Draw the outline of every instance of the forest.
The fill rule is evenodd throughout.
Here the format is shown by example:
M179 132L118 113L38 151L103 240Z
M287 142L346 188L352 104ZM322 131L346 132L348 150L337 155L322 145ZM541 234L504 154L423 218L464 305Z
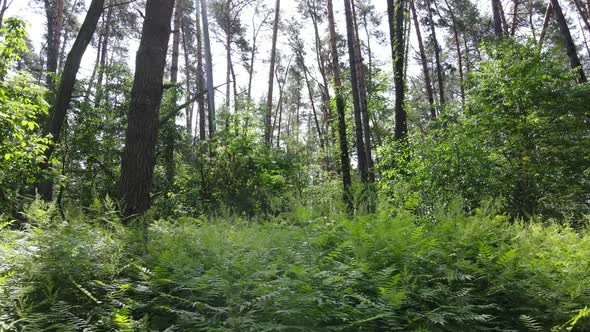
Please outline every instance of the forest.
M590 331L590 87L585 73L590 67L590 0L0 0L0 332L44 331Z

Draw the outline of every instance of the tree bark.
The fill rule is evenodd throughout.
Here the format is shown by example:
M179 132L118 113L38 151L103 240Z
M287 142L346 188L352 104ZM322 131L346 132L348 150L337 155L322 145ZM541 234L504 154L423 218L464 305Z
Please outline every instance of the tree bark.
M570 61L570 65L577 73L578 77L577 79L578 83L583 83L587 82L587 80L577 53L576 47L572 37L564 15L558 0L551 0L551 2L559 28L561 34L565 42L566 52Z
M185 74L185 85L187 93L186 101L190 100L188 94L191 90L191 67L189 53L189 46L192 42L192 36L190 32L189 25L189 21L186 16L183 16L182 23L182 40L184 60ZM193 121L194 109L192 102L191 105L186 108L185 113L186 128L191 137L193 137L192 126Z
M461 101L463 105L465 102L465 89L464 85L463 64L463 59L461 49L460 37L458 32L456 18L454 13L448 1L449 0L444 0L446 4L450 14L451 18L453 33L456 49L458 61L458 67L460 78L460 87Z
M367 86L363 61L360 44L360 39L358 30L358 26L356 18L355 0L351 0L351 6L355 39L354 46L354 55L356 59L355 62L358 80L358 89L360 105L362 123L365 148L365 152L368 178L367 179L369 183L375 182L374 164L372 156L372 152L370 128L369 114L368 113Z
M103 93L103 82L104 74L106 69L107 61L108 49L110 33L110 28L113 8L109 8L106 17L103 22L103 31L101 35L102 39L102 43L100 47L100 62L98 68L98 76L96 84L96 89L95 102L94 104L95 108L99 108Z
M196 12L195 19L196 29L197 55L196 53L197 59L197 78L196 82L198 91L205 91L205 84L203 64L203 56L202 33L200 18L201 10L200 11L201 0L195 0L195 6ZM199 119L199 140L205 140L206 136L206 125L205 102L204 96L201 95L197 100L197 108Z
M350 0L344 0L345 11L347 32L347 39L349 58L351 84L353 99L356 143L358 166L362 183L368 183L368 172L367 159L364 141L360 96L358 85L359 80L357 70L357 59L355 55L355 41L354 26Z
M120 192L123 203L123 216L127 218L134 215L144 213L150 207L151 201L150 194L152 186L153 172L156 158L155 154L159 127L159 111L163 90L162 84L169 39L171 30L170 25L174 4L174 0L148 0L146 6L145 17L142 30L142 36L137 54L134 81L131 96L128 118L125 147L122 154L120 188Z
M415 6L414 0L410 0L410 4L415 27L419 50L423 73L426 93L430 108L430 115L432 119L436 119L436 111L434 103L434 97L430 75L428 67L428 63L420 29L420 25L417 13Z
M550 20L550 19L554 12L553 7L551 2L549 2L545 13L542 28L540 35L538 44L538 48L541 49L543 45L544 41L544 39Z
M265 123L265 142L270 146L272 142L272 137L273 133L271 132L272 128L271 126L272 110L273 99L274 77L274 70L276 59L276 46L278 34L278 26L280 15L280 0L276 0L275 9L275 16L274 20L272 42L270 64L269 76L268 85L269 83L266 106Z
M172 97L170 102L172 107L169 111L173 111L176 106L178 99L178 76L179 68L180 46L181 21L183 13L183 0L175 0L173 21L172 40L172 51L170 73L170 82L173 86ZM171 123L164 126L165 136L163 154L166 184L169 189L173 184L175 175L175 164L174 159L176 135L176 116L173 116Z
M396 140L401 140L407 138L407 115L404 106L405 93L404 70L405 58L404 60L405 51L404 28L404 0L388 0L388 14L389 21L390 39L392 50L392 56L394 71L394 75L395 93L396 97L395 102L395 125L394 133Z
M446 100L445 98L444 87L443 73L440 56L440 52L441 50L438 41L436 33L436 29L432 13L431 4L431 0L427 0L426 3L428 12L429 24L431 31L431 35L433 42L434 52L435 56L436 68L438 82L439 94L439 101L441 109L443 108Z
M47 170L50 166L50 161L56 145L59 140L61 130L64 123L71 100L76 80L76 76L79 69L82 58L92 38L103 10L104 0L92 0L86 16L74 43L67 57L64 67L64 69L54 101L50 109L49 120L44 130L44 136L50 134L52 138L52 143L44 152L45 159L40 165L41 170ZM53 181L41 181L37 188L39 194L47 201L51 200L53 195Z
M57 73L58 66L61 35L63 24L64 0L44 0L45 9L47 21L47 37L46 41L47 47L47 53L46 66L47 72L46 83L50 91L55 91L55 81L54 77Z
M0 27L1 29L3 25L3 21L5 13L12 2L11 0L11 3L8 3L8 0L1 0L0 11Z
M345 107L346 107L344 99L342 95L342 83L341 79L339 58L337 46L337 37L335 27L335 23L332 0L327 0L327 5L330 39L330 43L332 62L332 69L336 102L336 108L338 120L339 153L340 157L342 181L343 185L343 199L350 214L353 210L353 203L351 189L350 158L348 148L348 140L346 130Z
M209 115L208 119L209 129L209 137L213 139L216 129L216 122L215 103L214 98L215 94L213 80L213 72L212 61L211 46L209 32L209 27L207 5L207 0L201 0L201 10L203 30L205 56L206 66L205 66L207 81L207 95L208 111Z
M513 14L511 30L510 34L513 38L515 35L518 23L518 9L520 4L519 0L514 0Z
M499 37L503 36L502 18L501 11L501 4L500 0L492 0L492 9L494 28L494 32L497 37Z

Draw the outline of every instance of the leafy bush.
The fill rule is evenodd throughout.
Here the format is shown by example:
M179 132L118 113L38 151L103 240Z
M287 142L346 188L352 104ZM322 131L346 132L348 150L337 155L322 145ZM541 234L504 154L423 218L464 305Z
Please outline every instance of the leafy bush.
M47 140L40 137L38 133L39 127L37 120L39 116L46 113L48 105L43 98L44 89L33 83L32 77L24 73L14 73L10 71L14 62L19 58L19 54L27 50L24 41L25 34L24 22L13 18L3 21L3 27L0 31L0 215L4 212L12 214L19 210L14 205L19 189L35 180L34 175L39 170L37 166L43 156L43 152L48 144Z
M550 54L539 52L535 45L507 42L487 48L488 60L481 63L479 69L472 73L471 86L467 93L467 101L464 108L446 110L425 138L416 134L407 146L391 144L382 151L383 159L381 167L386 178L385 192L393 196L396 189L394 183L403 182L408 183L410 192L419 192L420 207L423 211L438 202L448 203L461 197L466 208L472 210L488 199L502 199L505 212L513 217L528 218L537 215L548 217L580 219L590 211L590 181L588 169L590 152L590 128L588 124L589 85L576 84L574 77Z

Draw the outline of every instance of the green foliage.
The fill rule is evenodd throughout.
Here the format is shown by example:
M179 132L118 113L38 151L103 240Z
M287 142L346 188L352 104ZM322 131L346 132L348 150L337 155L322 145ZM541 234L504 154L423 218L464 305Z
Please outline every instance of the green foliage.
M264 144L260 144L250 136L243 136L224 138L223 143L215 142L200 142L191 147L188 162L179 166L175 184L179 190L162 198L166 201L157 203L161 207L169 206L176 215L198 215L208 212L222 212L225 208L229 212L253 216L257 214L275 214L285 210L288 193L296 182L298 167L295 159L284 152L269 149Z
M37 169L37 165L41 159L48 141L38 135L39 127L37 120L40 115L46 114L48 105L43 98L43 89L34 83L30 75L23 73L8 73L12 65L18 58L18 54L26 49L24 45L24 22L11 18L3 22L4 27L0 31L0 212L15 212L14 207L15 197L22 186L32 182Z
M394 143L382 149L383 160L381 167L388 182L383 184L387 193L395 193L395 183L403 182L420 195L419 209L428 210L438 202L448 204L460 197L465 208L471 211L489 198L502 200L505 212L514 217L529 218L536 215L548 217L574 217L578 220L590 211L588 196L590 185L588 166L590 162L590 129L588 125L590 86L576 84L573 76L548 54L539 52L534 45L521 45L511 41L487 49L489 60L481 63L480 68L471 75L471 88L467 93L467 103L463 109L447 109L425 137L415 133L409 146L398 146Z
M585 307L590 300L590 239L587 229L576 231L554 224L507 224L505 217L492 217L479 213L467 218L459 211L436 215L436 223L420 225L413 215L401 213L396 217L380 214L350 220L329 215L315 220L303 219L296 223L251 223L237 217L223 219L185 218L152 221L147 217L128 228L121 227L108 200L85 214L70 209L63 220L50 205L35 202L26 213L30 226L23 230L0 229L0 329L7 331L33 330L210 331L527 331L569 328L573 331L588 331L590 327Z

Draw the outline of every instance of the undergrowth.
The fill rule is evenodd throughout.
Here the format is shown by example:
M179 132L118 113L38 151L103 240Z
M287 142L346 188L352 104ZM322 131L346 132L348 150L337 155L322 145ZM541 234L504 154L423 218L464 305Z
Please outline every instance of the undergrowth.
M396 331L559 331L563 330L590 331L590 260L590 237L587 230L575 230L552 223L540 224L509 223L505 217L482 214L466 216L459 212L436 216L434 223L421 224L411 213L392 216L383 213L352 219L332 215L306 220L311 214L302 212L269 222L254 222L240 218L152 220L147 216L129 227L122 227L109 202L87 211L67 210L64 218L50 206L37 202L26 212L27 226L19 230L5 222L0 231L0 331Z

